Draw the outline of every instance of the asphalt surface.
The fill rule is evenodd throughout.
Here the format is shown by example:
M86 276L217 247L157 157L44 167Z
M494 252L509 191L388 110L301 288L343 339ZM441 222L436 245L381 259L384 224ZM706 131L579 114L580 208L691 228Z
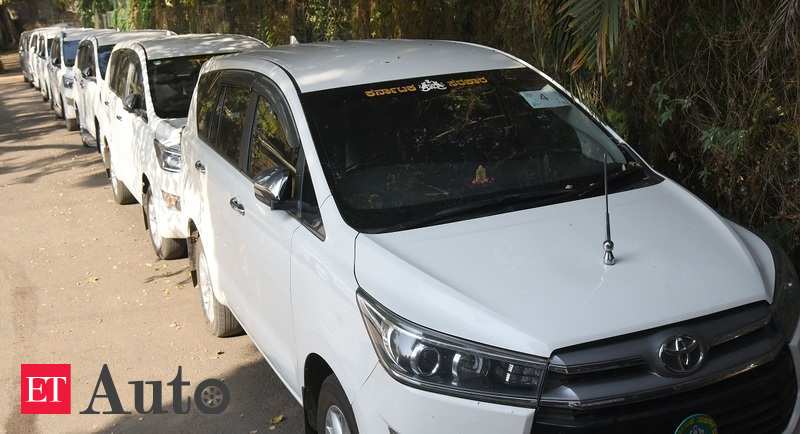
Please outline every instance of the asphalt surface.
M0 432L17 433L97 432L163 432L302 433L302 411L247 336L223 339L213 337L205 331L198 295L190 280L187 260L159 261L155 257L143 224L141 205L116 206L98 153L81 145L78 133L65 131L63 120L57 120L39 94L14 70L0 75L0 387L6 397L0 401ZM71 363L71 415L20 414L20 365L31 363ZM193 402L188 415L173 412L173 389L166 384L174 379L180 365L183 379L192 383L183 389L183 407L202 379L221 378L231 391L230 406L220 415L201 414ZM103 364L107 365L124 408L130 415L78 414L88 407ZM162 381L164 414L138 414L134 407L134 387L129 381ZM95 410L109 411L108 399L97 398ZM2 57L8 72L13 65L15 55ZM151 387L145 387L145 406L151 404Z

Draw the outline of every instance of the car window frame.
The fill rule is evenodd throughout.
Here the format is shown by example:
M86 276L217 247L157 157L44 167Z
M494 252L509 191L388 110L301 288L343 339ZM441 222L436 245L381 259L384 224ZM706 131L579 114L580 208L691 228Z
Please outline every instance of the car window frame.
M249 115L248 123L250 132L243 140L243 145L246 149L244 152L247 159L244 166L244 172L248 179L254 182L253 178L249 175L249 168L257 110L257 104L260 98L264 98L271 103L271 106L276 107L278 111L273 110L278 120L284 128L290 145L297 148L297 158L294 164L294 173L296 189L294 198L297 202L297 209L286 211L321 241L326 240L325 229L321 214L321 205L317 199L317 210L319 214L320 224L316 227L304 216L302 203L302 199L306 188L306 171L310 172L295 119L286 95L274 81L263 75L257 74L253 84L254 103ZM312 191L316 198L316 190L310 177Z
M229 70L221 70L218 80L220 88L217 97L217 102L215 110L211 133L213 140L211 143L206 142L209 148L244 175L247 176L245 163L247 156L244 148L245 138L250 136L252 119L250 117L255 106L256 99L252 86L255 75L252 71L231 69ZM239 150L238 161L234 162L226 155L220 152L219 141L220 130L219 126L222 119L222 109L227 91L231 87L247 89L249 94L248 104L245 110L242 129L242 135L239 139Z
M214 70L203 73L198 79L197 89L195 92L197 96L197 101L195 101L194 114L195 130L199 139L211 147L216 140L216 124L218 119L219 111L220 98L223 89L220 82L220 78L221 71ZM206 79L212 80L209 84L209 88L214 87L213 92L209 94L209 99L214 100L209 114L208 125L208 130L201 135L199 125L200 89L200 84Z

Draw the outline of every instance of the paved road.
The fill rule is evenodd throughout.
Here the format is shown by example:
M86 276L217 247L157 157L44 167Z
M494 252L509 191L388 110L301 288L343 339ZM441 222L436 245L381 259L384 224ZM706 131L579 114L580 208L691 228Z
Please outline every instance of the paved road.
M0 432L18 433L93 432L177 432L302 433L302 411L246 336L217 340L205 332L198 297L189 279L187 260L156 261L143 225L140 205L115 206L100 159L94 151L81 146L78 134L67 132L39 96L16 72L0 74L0 386L5 398L0 401ZM70 363L72 378L71 415L23 415L19 412L21 363ZM172 389L165 384L173 379L180 365L184 381L190 382L183 396L184 403L199 382L207 378L223 378L231 392L231 404L222 415L203 415L193 406L189 414L172 413ZM131 415L78 415L87 407L103 364L108 365L124 407ZM133 386L127 382L139 380L164 382L163 401L168 414L144 415L135 413ZM285 421L270 429L272 417L283 414ZM98 399L95 409L108 410L107 400Z

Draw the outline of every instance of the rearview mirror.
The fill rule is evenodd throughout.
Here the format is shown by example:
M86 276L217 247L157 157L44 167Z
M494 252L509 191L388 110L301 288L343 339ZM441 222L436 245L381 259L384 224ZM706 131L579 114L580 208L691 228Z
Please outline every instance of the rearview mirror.
M123 108L128 112L132 113L141 108L141 96L136 94L130 94L125 96L123 100Z
M297 202L289 199L291 183L291 175L288 169L281 167L273 167L266 170L257 176L254 183L255 196L259 200L267 205L273 210L290 210L297 207Z

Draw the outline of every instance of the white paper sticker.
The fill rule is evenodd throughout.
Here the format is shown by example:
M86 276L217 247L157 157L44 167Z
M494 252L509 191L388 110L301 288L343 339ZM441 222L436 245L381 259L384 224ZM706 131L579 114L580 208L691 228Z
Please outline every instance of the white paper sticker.
M548 85L537 91L523 91L519 93L526 101L529 105L535 109L549 108L566 107L571 105L563 96L550 86Z

